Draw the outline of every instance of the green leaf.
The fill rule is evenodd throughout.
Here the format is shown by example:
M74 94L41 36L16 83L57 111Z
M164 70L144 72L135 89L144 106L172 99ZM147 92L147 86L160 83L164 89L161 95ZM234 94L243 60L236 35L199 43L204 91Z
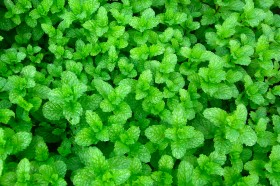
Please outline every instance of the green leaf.
M0 176L2 176L3 168L4 164L2 159L0 159Z
M11 110L7 109L0 109L0 122L6 124L8 123L11 117L15 117L15 113Z
M69 0L68 2L71 9L74 14L77 15L81 13L82 11L81 1L79 0Z
M182 127L177 129L177 132L174 128L172 129L167 129L165 135L166 133L166 137L178 142L183 143L185 147L186 145L186 149L189 149L198 147L203 144L204 138L203 134L200 132L195 130L193 127L189 126L184 126Z
M235 32L235 28L238 24L238 14L234 13L233 13L227 17L222 25L218 25L214 26L217 28L217 35L221 37L222 38L228 38L234 34Z
M118 65L122 74L129 77L135 77L137 73L135 69L134 70L134 65L133 63L129 63L128 59L124 58L122 58L118 61Z
M83 69L83 67L82 63L76 62L71 60L67 60L66 63L66 70L70 71L76 74L77 75L79 75Z
M100 6L100 2L97 0L86 0L83 5L85 6L83 6L83 10L85 10L89 15L94 13L99 7Z
M63 115L63 111L61 105L56 103L53 103L49 101L50 102L45 103L42 109L44 117L50 120L59 120Z
M123 155L129 152L130 151L129 147L121 142L117 141L114 146L114 153L119 156L122 155Z
M176 126L182 126L186 125L187 119L186 111L182 105L178 105L177 108L176 106L172 112L172 120L173 120L172 124Z
M109 122L113 124L113 123L116 124L124 124L127 120L129 118L132 116L132 111L130 107L126 102L122 102L122 103L118 105L119 106L114 109L114 115L110 116L109 121Z
M122 134L120 137L123 142L128 145L136 143L136 142L138 139L140 135L140 131L139 127L133 126L131 127L127 130L125 135Z
M51 0L43 0L39 6L38 6L36 10L37 10L40 15L47 15L47 14L49 11L53 3L53 1Z
M143 71L140 75L136 86L137 90L136 91L136 95L141 92L144 91L148 90L150 87L150 85L153 79L153 76L151 70L147 70ZM148 94L147 92L146 96ZM137 95L136 97L138 97Z
M170 73L174 71L175 70L175 66L177 62L177 56L174 54L169 54L165 55L160 66L160 72L165 73Z
M152 125L154 126L149 126L145 131L145 133L146 137L154 143L159 143L164 140L165 127L161 125Z
M255 132L250 126L246 126L244 130L243 131L241 138L241 140L244 144L248 146L252 146L256 144L257 140L257 136Z
M42 24L41 26L44 32L50 37L54 37L56 35L56 31L54 27L52 25L46 24Z
M152 57L157 56L163 54L165 50L164 46L159 44L154 44L156 45L151 45L149 48L149 56Z
M232 98L236 98L238 96L239 92L237 88L234 84L232 85L223 84L219 84L219 86L217 86L217 88L213 94L213 97L218 98L216 99L227 100Z
M13 153L17 153L27 148L29 145L32 139L32 134L28 132L19 132L15 134L12 139L13 149Z
M102 101L102 97L101 96L97 94L94 94L90 96L85 95L80 98L79 101L81 104L83 108L83 110L97 110L95 109L99 108L100 102Z
M242 65L246 65L246 66L250 64L251 62L251 60L250 56L254 54L254 50L252 46L247 45L240 47L240 44L235 41L230 41L230 46L232 55L234 59L234 63Z
M133 17L129 23L131 27L132 27L140 31L140 32L144 32L146 30L151 29L155 27L159 24L159 20L158 19L155 15L154 9L148 8L147 9L143 11L140 18L138 17Z
M88 167L87 169L81 169L77 170L77 174L74 175L73 180L73 184L79 186L88 185L92 185L94 181L92 178L92 177L96 176L94 172L93 171L89 171Z
M239 131L235 129L230 128L226 128L225 133L225 138L229 140L229 141L233 143L237 141L240 135Z
M207 108L203 113L204 117L210 121L215 125L218 126L218 127L223 125L226 121L227 113L223 110L219 108Z
M101 108L103 112L112 112L115 108L109 100L106 99L104 100L100 103L100 108Z
M139 12L145 10L145 9L150 7L151 6L153 2L148 0L142 0L140 4L139 1L135 0L133 0L130 2L134 12Z
M37 141L36 145L35 146L35 152L33 152L35 155L35 159L38 161L44 161L48 159L49 153L48 148L42 137L40 137L36 139Z
M194 167L193 166L192 164L184 160L185 161L181 161L179 165L177 174L178 186L182 186L190 184L193 172Z
M174 161L172 157L168 155L163 155L160 159L158 163L159 165L159 169L162 170L172 170L174 165Z
M126 83L123 83L121 84L117 87L115 88L115 92L117 96L121 98L123 100L131 91L131 87L130 85Z
M3 176L1 178L1 184L3 184L3 186L16 185L16 176L15 172L9 172L5 174L3 174Z
M83 146L88 146L94 144L96 140L94 138L95 134L93 132L90 128L84 128L78 132L75 137L75 141L78 145Z
M96 170L100 170L108 168L107 162L101 151L96 147L89 147L80 153L80 157L84 164L88 166L90 166Z
M276 160L274 161L279 160L280 160L279 156L280 150L280 145L276 145L272 147L272 150L270 155L269 156L270 160Z
M16 170L17 176L17 182L24 183L28 181L29 179L30 181L30 168L31 170L30 165L30 163L28 159L24 158L25 159L22 159L19 163L17 167L17 172Z
M273 87L272 92L274 95L280 96L280 85L277 85Z
M98 115L97 113L87 110L85 114L86 116L86 120L88 124L89 124L91 128L94 132L98 132L102 129L103 125L102 121Z
M110 84L100 79L94 79L93 82L94 88L105 98L112 92L113 92L114 89L113 88Z
M141 60L147 60L149 55L149 47L145 44L139 47L136 47L130 50L130 55L132 59Z
M248 111L247 113L247 108L244 106L246 105L240 104L238 105L237 106L237 107L234 113L234 114L236 118L237 119L242 122L245 123L247 119Z
M79 123L80 121L80 117L83 113L83 109L80 103L70 103L66 105L65 105L63 109L63 114L68 121L72 124L75 125Z
M62 161L58 160L59 161L55 161L53 166L54 170L60 177L64 178L67 170L66 164Z
M58 148L59 149L57 149L60 155L65 156L66 156L71 153L71 144L72 144L70 140L65 139Z
M79 82L78 78L77 78L76 74L75 74L72 72L68 71L64 71L63 73L62 71L61 78L61 83L66 85L73 86L77 85Z
M103 7L101 6L98 10L96 17L97 21L97 24L102 27L104 27L108 25L108 23L107 10Z
M48 64L47 66L47 70L50 75L54 77L60 77L62 72L62 68L63 67L52 64Z
M245 18L245 22L249 24L252 27L257 27L260 23L261 21L265 19L266 15L264 11L262 9L254 8L254 2L251 0L247 1L246 0L246 5L244 6L244 10L243 17Z
M109 141L109 132L107 128L106 128L102 130L96 134L96 138L101 141Z
M113 171L113 176L115 184L117 185L121 185L125 183L129 178L131 175L130 171L128 170L122 169L124 170L113 170L112 173Z
M185 154L187 149L187 145L183 142L179 141L176 141L171 143L171 148L173 157L175 157L177 159L181 159Z
M243 74L239 71L235 71L229 70L228 72L227 70L226 80L230 83L234 83L239 81L242 80L243 76Z

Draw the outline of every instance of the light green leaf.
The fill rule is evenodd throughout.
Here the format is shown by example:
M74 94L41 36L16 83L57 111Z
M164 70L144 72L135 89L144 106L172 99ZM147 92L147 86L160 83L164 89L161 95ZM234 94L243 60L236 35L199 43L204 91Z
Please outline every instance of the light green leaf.
M128 84L124 83L122 84L121 84L117 87L115 89L116 95L120 97L121 97L122 101L131 91L131 86Z
M172 116L173 122L172 124L176 126L182 126L186 125L187 120L187 116L186 111L182 105L181 104L177 106L177 108L176 106L172 112Z
M78 145L83 146L87 146L91 145L95 143L95 139L94 138L95 134L93 132L90 128L84 128L78 132L75 137L75 141Z
M0 176L2 176L3 166L4 168L4 163L2 159L0 159Z
M7 109L0 109L0 122L6 124L8 123L11 117L15 117L15 113L11 110Z
M270 160L274 161L273 160L277 161L275 160L280 160L279 153L280 155L280 145L276 145L272 147L272 150L270 155L269 156Z
M94 88L105 98L112 92L113 92L114 89L113 88L110 84L100 79L94 79L93 82Z
M112 173L113 171L113 176L115 184L117 185L121 185L125 183L129 178L131 175L130 171L125 169L120 169L122 170L113 170Z
M78 0L68 0L68 3L73 13L76 15L80 14L82 10L82 7L80 2L82 1Z
M217 86L217 88L215 92L213 93L213 97L217 98L218 99L224 100L228 100L232 98L236 98L238 96L239 92L237 88L234 84L230 85L224 84L219 84L219 86Z
M16 153L17 153L27 148L29 145L32 139L32 134L28 132L19 132L15 134L12 139L13 148L13 152Z
M252 145L256 144L257 140L257 136L255 132L250 126L246 126L244 130L243 131L241 138L241 140L245 145L250 146L254 146Z
M214 125L219 126L223 125L226 121L227 113L223 110L219 108L207 108L203 113L204 117L213 123Z
M61 105L54 103L53 103L49 101L50 102L45 103L42 109L44 117L50 120L59 120L63 115L63 113Z
M108 99L103 100L100 104L100 108L101 108L103 112L112 112L115 108L112 104Z
M97 0L85 0L83 3L82 10L86 12L87 12L88 15L86 16L89 16L95 12L96 12L96 11L99 7L100 6L100 2Z
M141 132L139 127L133 126L131 127L127 130L127 136L129 139L129 140L133 141L134 144L138 139L140 135L140 131Z
M90 147L86 149L79 154L81 159L86 166L89 166L95 169L95 170L106 169L108 165L107 166L107 162L101 151L96 147Z
M145 44L139 47L132 48L130 51L130 55L132 59L141 60L147 60L149 55L149 47Z
M57 151L58 149L59 154L65 157L66 156L71 153L71 146L72 144L70 140L66 139L64 140L63 140L61 144L58 148Z
M186 144L180 141L174 141L176 142L171 142L171 149L173 157L177 158L175 159L180 159L185 155L187 148Z
M236 13L233 13L227 17L222 25L216 25L215 27L217 28L217 32L218 36L220 36L222 38L227 38L231 36L235 33L235 28L238 24L238 16L240 16Z
M160 159L158 163L159 165L159 169L162 170L172 170L174 165L174 161L172 157L168 155L163 155Z
M102 27L104 27L108 25L108 23L107 10L103 7L101 6L98 10L96 17L97 21L96 19L98 25Z
M90 125L91 129L95 132L97 132L101 130L103 126L102 120L100 118L97 113L87 110L85 114L86 116L86 120L89 125Z
M25 159L22 159L19 163L17 167L16 174L17 172L17 181L23 183L28 182L26 181L30 180L30 168L31 170L30 165L30 163L28 159L24 158Z
M192 164L184 160L185 161L181 161L181 163L179 165L177 174L178 186L184 186L190 184L191 178L192 178L193 170L194 169Z
M159 55L163 54L163 53L165 50L164 46L159 44L155 44L157 45L151 45L149 48L150 54L149 52L150 57L158 56Z
M79 82L78 77L77 79L77 75L70 71L65 71L61 73L61 82L66 85L73 86L77 85Z
M241 104L240 103L237 107L235 112L234 113L235 117L239 120L244 123L246 122L248 113L246 108L245 105Z
M165 55L160 66L160 72L166 73L170 73L174 71L175 70L175 66L177 62L177 56L174 54L169 54Z
M52 25L46 24L42 24L41 26L44 32L50 37L54 37L56 35L56 31L54 27Z
M274 95L280 96L280 85L277 85L273 87L272 92Z
M75 125L79 123L80 121L80 117L83 113L83 109L80 103L70 103L66 105L65 105L63 109L63 114L68 121L73 125Z
M165 131L165 127L162 125L152 125L154 126L149 126L145 131L145 133L146 137L154 143L160 143L163 139L164 141L165 133L164 135Z

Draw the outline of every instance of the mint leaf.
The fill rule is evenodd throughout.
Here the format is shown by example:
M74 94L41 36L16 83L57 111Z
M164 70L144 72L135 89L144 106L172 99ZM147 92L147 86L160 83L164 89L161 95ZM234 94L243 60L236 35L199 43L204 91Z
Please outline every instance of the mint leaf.
M49 102L47 102L43 107L43 113L44 117L50 120L59 120L63 115L63 114L62 110L61 105L55 103Z
M17 167L17 182L21 183L25 183L30 180L30 161L29 163L28 159L22 159L19 163Z
M8 123L11 117L15 117L15 113L12 111L8 109L0 109L0 122L6 124Z

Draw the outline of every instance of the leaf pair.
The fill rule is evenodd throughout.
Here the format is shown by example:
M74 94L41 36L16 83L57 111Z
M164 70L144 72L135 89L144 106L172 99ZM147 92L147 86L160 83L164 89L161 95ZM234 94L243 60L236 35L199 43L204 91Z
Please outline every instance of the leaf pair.
M80 117L82 114L83 109L81 103L77 102L79 99L87 89L87 86L79 81L77 77L74 73L69 71L66 71L62 73L61 77L61 81L62 85L61 88L57 88L51 91L48 96L50 101L46 103L43 107L43 113L46 118L50 120L58 120L64 116L71 124L75 124L79 123L80 119Z

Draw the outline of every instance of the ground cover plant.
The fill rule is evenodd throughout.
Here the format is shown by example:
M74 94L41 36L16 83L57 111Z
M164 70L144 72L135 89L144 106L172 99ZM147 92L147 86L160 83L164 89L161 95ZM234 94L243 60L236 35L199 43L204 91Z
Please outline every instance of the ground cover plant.
M221 185L251 186L280 185L280 73L279 69L280 51L280 0L121 0L117 1L97 0L1 0L0 5L0 186L62 186L66 185L85 186L167 186L171 185L188 186Z

